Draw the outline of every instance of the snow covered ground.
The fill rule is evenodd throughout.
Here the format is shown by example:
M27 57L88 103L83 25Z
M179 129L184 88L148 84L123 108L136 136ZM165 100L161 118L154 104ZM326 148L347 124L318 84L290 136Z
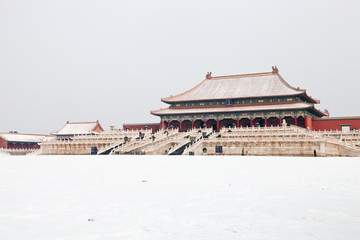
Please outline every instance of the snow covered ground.
M42 240L122 239L126 240L161 239L179 240L202 239L257 239L266 240L277 239L286 240L329 239L350 240L360 239L360 158L301 158L255 157L143 156L34 156L28 157L0 156L0 239L9 240L27 240L31 239Z

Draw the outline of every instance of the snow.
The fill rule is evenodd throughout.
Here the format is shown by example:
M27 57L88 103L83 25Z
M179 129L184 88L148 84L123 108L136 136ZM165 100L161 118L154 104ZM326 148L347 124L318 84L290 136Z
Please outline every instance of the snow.
M12 240L23 240L112 239L172 239L180 240L199 239L302 239L338 239L345 240L360 239L360 158L310 158L193 156L116 156L0 156L0 231L1 239Z
M42 141L46 136L46 135L25 134L17 133L0 133L0 137L10 142L33 142L37 143Z
M285 96L298 95L304 92L303 90L294 89L282 80L278 74L268 73L263 74L257 74L230 76L217 77L205 80L195 87L181 94L171 97L166 98L163 100L172 102L181 101L197 100L220 99L229 99L242 98L255 97L278 96Z
M93 131L98 124L98 122L89 122L85 123L68 123L59 131L52 134L59 135L67 135L82 134L86 134L93 133Z

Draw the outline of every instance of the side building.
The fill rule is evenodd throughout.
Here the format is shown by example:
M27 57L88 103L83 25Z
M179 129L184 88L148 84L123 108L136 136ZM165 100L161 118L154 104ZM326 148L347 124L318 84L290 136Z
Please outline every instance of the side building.
M71 122L67 121L66 125L60 130L52 133L50 134L55 135L58 140L66 140L71 139L76 135L95 135L103 131L103 129L100 124L99 121L91 122Z
M98 120L94 122L67 122L65 126L61 130L51 133L55 136L54 139L41 142L41 155L85 155L89 154L96 153L98 149L101 149L107 146L116 142L123 142L126 135L121 132L113 128L109 131L104 131Z
M51 138L52 137L48 135L34 134L27 134L14 132L11 132L7 133L0 133L0 151L7 154L14 155L25 155L31 153L37 152L39 150L40 146L39 144L47 138Z

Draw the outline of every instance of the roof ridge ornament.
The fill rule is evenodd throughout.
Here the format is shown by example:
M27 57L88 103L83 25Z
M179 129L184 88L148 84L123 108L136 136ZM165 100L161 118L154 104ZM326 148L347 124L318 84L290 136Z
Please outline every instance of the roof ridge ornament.
M207 72L206 77L206 79L211 79L212 78L211 74L213 73L211 72Z
M272 66L272 73L278 73L279 71L277 67L278 66Z
M329 113L328 109L324 109L323 113L325 114L325 117L330 117L330 113Z

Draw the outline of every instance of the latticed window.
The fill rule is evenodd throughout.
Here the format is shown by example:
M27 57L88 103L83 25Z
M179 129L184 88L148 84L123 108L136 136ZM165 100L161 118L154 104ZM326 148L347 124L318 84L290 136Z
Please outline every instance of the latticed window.
M215 148L215 152L218 154L222 154L223 151L222 146L216 146Z

